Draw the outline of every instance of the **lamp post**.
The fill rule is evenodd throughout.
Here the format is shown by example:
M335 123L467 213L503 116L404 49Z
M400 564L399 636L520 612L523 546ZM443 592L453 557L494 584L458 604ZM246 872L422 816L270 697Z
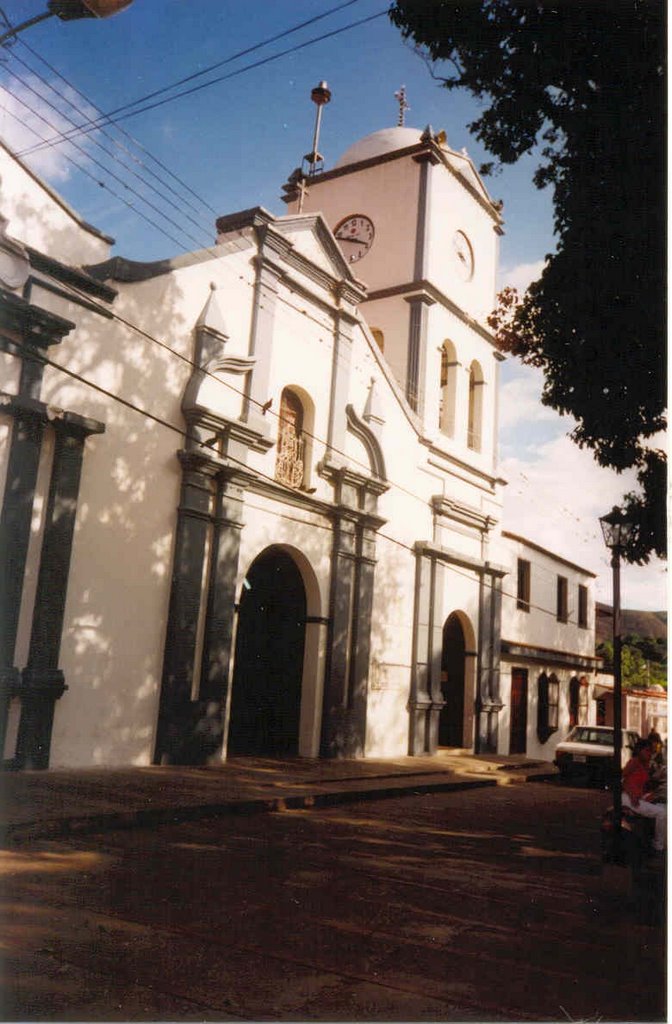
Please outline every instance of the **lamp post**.
M134 0L48 0L48 10L40 14L34 16L4 32L0 37L0 45L31 26L49 18L56 16L65 21L96 17L103 18L116 14L130 5Z
M614 709L613 718L614 742L613 787L615 852L620 857L621 841L622 799L621 762L622 740L622 652L620 622L620 569L621 555L634 534L635 524L621 508L614 507L611 512L599 519L606 546L612 551L613 593Z

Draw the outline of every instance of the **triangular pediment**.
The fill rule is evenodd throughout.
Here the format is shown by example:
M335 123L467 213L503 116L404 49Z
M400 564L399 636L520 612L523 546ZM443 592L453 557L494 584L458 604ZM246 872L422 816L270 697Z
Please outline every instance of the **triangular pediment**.
M444 154L447 161L453 169L471 188L475 189L480 196L489 203L493 202L477 170L470 157L464 152L460 153L453 150L444 149Z
M294 250L330 276L355 282L356 278L324 219L321 214L298 214L278 218L274 224L274 229L285 237L292 245Z

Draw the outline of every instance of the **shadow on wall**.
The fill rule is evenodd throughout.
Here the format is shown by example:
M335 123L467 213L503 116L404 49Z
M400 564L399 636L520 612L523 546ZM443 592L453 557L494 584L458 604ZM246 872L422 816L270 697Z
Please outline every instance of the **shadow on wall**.
M69 372L46 366L41 399L50 405L104 422L105 433L86 440L59 663L69 689L56 704L51 765L148 763L152 756L170 580L173 539L180 480L176 451L183 446L180 400L191 369L183 360L134 330L68 302L57 301L35 283L30 302L48 307L78 324L68 337L48 351L49 358ZM183 294L172 277L166 276L148 322L144 294L129 287L110 308L132 323L141 324L156 338L191 359L192 334L181 312ZM32 608L24 608L17 644L17 663L21 668L27 659ZM28 572L36 576L38 550ZM59 238L54 236L52 250L59 251Z

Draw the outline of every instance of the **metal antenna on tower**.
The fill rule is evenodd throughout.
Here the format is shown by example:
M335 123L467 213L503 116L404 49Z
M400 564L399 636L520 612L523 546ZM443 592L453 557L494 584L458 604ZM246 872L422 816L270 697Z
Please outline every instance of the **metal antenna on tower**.
M308 164L307 174L311 177L323 169L323 158L318 151L318 146L322 112L322 107L331 101L331 91L328 89L326 81L322 81L311 91L311 99L317 106L315 125L312 148L311 152L305 155L303 159L304 165Z
M409 104L407 103L405 85L402 85L401 87L394 95L399 104L398 124L399 128L404 126L405 116L405 111L411 109Z

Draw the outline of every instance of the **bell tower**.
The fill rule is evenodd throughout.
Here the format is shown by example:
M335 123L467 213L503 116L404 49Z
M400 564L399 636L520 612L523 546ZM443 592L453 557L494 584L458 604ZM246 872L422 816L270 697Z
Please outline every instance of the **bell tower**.
M377 131L352 144L330 170L296 170L282 189L290 212L322 212L347 259L369 292L360 309L426 434L447 450L492 470L495 458L497 360L501 359L486 321L495 304L495 283L499 237L502 233L501 204L492 200L466 151L452 150L444 133L407 127L404 122L409 107L404 87L394 95L400 106L397 126Z

